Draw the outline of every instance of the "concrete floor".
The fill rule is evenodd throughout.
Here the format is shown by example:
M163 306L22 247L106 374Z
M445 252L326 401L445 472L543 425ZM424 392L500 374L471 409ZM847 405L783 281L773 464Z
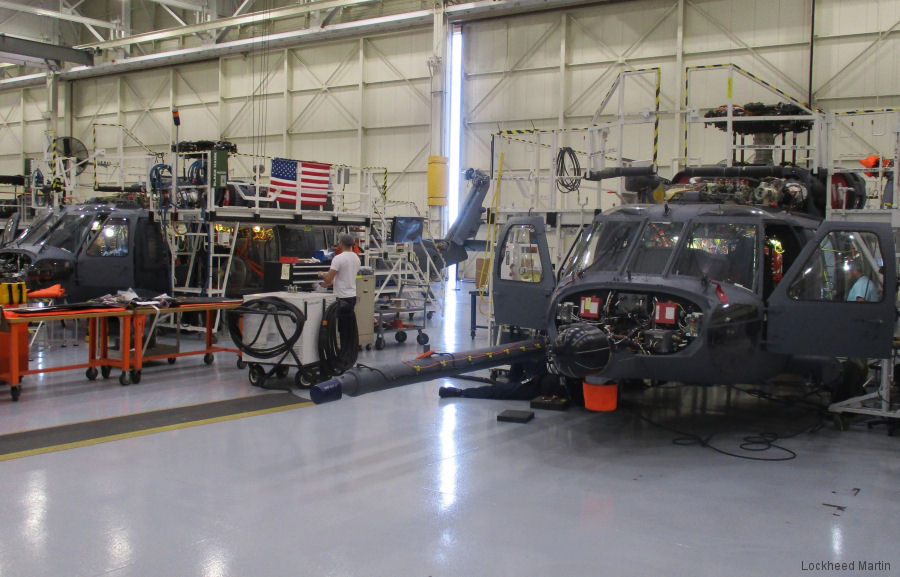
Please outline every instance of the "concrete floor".
M623 408L613 413L539 411L529 424L499 423L495 415L507 408L527 408L528 402L438 398L439 380L329 403L0 462L0 576L393 576L685 576L900 575L897 536L900 532L900 440L857 420L843 433L812 409L760 399L739 388L670 387L623 392ZM211 368L195 356L145 369L141 384L121 388L116 379L88 383L80 371L25 378L20 403L0 395L0 433L10 432L256 394L288 394L252 388L229 354L220 354ZM485 344L485 330L469 339L468 285L463 283L428 330L435 350L459 350ZM397 346L390 338L386 350L361 355L366 364L415 355L420 349L411 341ZM72 346L49 349L35 359L50 363L85 357L86 349ZM741 450L746 436L778 434L766 451ZM831 563L854 563L836 571Z

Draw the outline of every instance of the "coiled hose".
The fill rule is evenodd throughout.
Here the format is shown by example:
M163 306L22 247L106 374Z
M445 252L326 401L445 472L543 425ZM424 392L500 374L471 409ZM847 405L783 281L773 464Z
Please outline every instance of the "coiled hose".
M241 306L226 313L226 325L233 342L238 349L250 356L263 359L287 355L301 336L306 318L301 310L289 302L276 297L264 297L246 302ZM243 335L239 321L243 315L261 315L260 321L253 335ZM268 331L263 335L263 328L275 326L282 341L273 346L262 346L268 336Z
M579 160L575 151L570 147L563 147L559 149L556 161L556 185L558 190L563 193L573 192L579 190L581 179L581 169Z
M320 371L323 378L343 373L354 365L358 356L359 340L358 327L352 306L340 301L335 301L327 307L324 313L318 336Z

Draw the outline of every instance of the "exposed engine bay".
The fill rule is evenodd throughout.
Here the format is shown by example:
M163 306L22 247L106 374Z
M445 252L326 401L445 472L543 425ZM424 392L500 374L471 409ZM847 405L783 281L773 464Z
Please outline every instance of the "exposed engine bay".
M654 294L609 290L575 294L561 302L557 310L556 323L558 335L577 324L598 328L605 334L610 345L638 354L651 355L666 355L679 352L699 336L703 315L699 307L687 300L660 293Z
M666 200L685 200L695 202L732 202L736 204L777 206L793 210L802 210L806 205L809 194L808 186L799 180L770 177L759 179L738 179L693 177L687 183L675 185L666 191Z

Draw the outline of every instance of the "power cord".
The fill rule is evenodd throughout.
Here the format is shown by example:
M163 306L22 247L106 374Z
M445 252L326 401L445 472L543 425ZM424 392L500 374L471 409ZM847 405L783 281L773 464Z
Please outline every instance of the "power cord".
M746 460L775 462L793 460L798 453L776 442L796 437L803 433L814 433L824 426L823 407L807 400L787 397L779 397L757 389L746 390L739 387L733 387L738 391L751 396L790 407L800 407L816 414L817 420L812 426L806 427L792 434L782 435L772 432L765 432L744 436L738 446L742 450L752 454L771 450L780 452L781 456L765 457L736 453L717 447L711 443L715 432L704 437L698 434L684 431L662 424L644 415L636 408L631 408L626 405L622 406L641 420L657 428L679 435L671 440L676 446L699 446L723 455Z
M335 301L327 307L324 313L318 336L319 355L321 372L323 377L340 374L352 367L356 361L358 355L359 341L358 329L354 312L350 306L340 301Z
M265 359L282 356L292 350L294 345L301 335L306 318L301 310L289 302L276 297L264 297L245 302L242 306L227 312L225 318L227 327L232 340L237 348L251 357ZM276 328L281 341L273 346L263 346L259 344L261 339L268 339L268 333L263 338L263 328L270 324ZM258 315L262 316L253 334L244 334L241 325L241 318L246 315Z

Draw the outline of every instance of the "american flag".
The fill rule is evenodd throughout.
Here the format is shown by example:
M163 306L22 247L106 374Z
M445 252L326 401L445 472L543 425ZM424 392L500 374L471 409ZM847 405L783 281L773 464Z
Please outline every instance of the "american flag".
M299 195L302 205L310 205L321 206L325 205L330 187L330 164L279 158L274 158L272 162L270 182L270 190L276 194L274 200L286 203L295 203L298 195L298 172L300 185Z

